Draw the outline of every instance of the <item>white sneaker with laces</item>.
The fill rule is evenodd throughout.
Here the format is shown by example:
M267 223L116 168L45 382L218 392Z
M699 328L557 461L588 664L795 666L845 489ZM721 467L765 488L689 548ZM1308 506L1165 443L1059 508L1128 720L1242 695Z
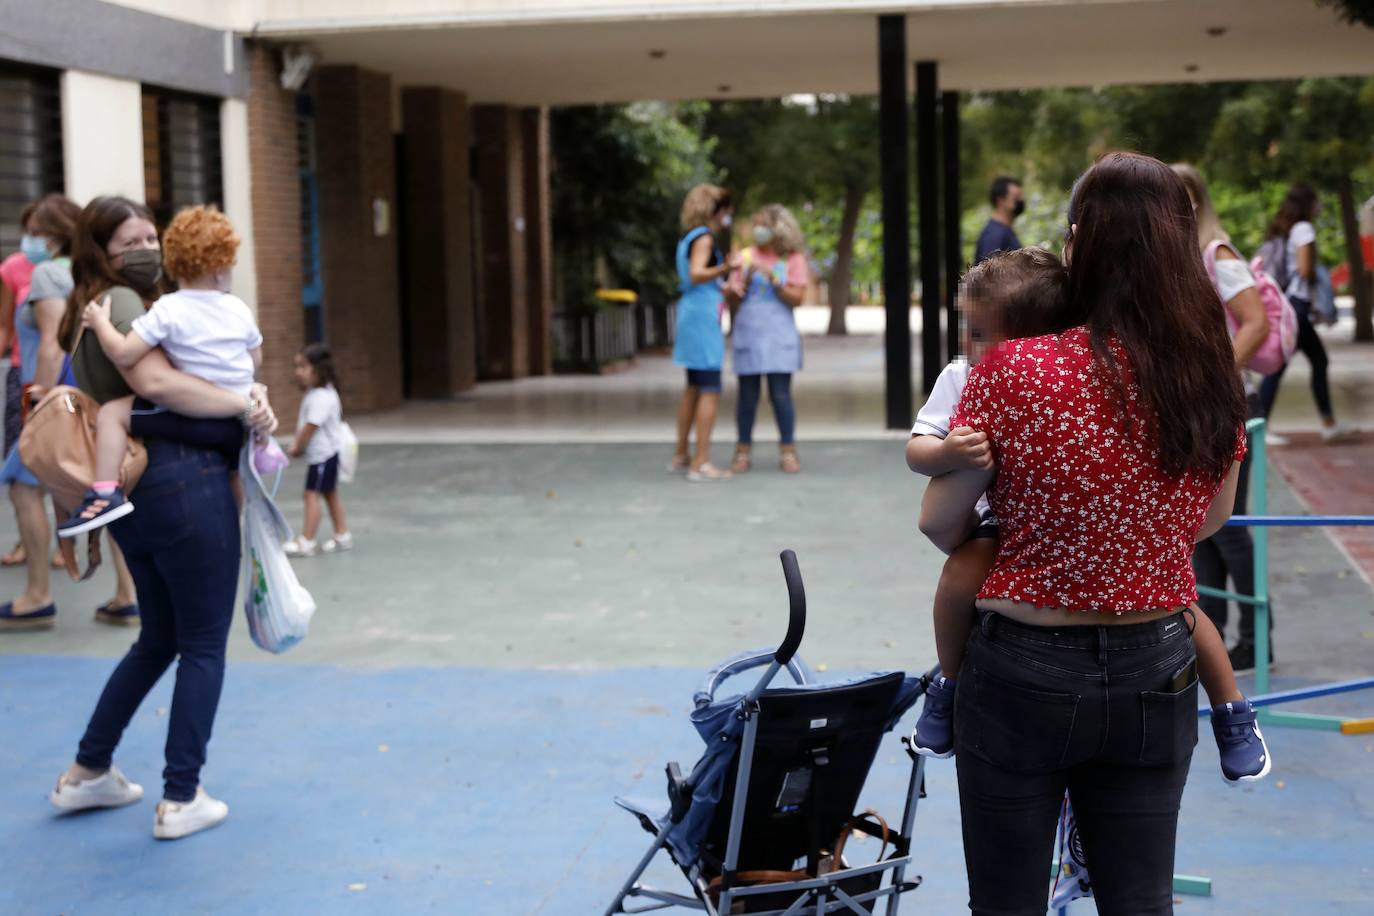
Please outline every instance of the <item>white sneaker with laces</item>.
M314 557L318 552L318 546L316 541L297 536L284 544L283 547L286 557Z
M1357 431L1338 423L1332 426L1323 426L1320 431L1321 440L1325 443L1330 443L1346 441L1358 435Z
M112 766L105 773L95 778L81 781L70 781L65 773L60 778L50 796L51 805L62 811L71 812L96 808L124 806L138 801L144 796L142 787L129 781L116 767Z
M350 532L346 532L341 534L337 534L332 538L328 539L322 546L322 551L327 554L350 550L353 548L353 540Z
M175 802L164 799L157 805L153 834L156 839L178 839L215 826L225 820L229 810L227 804L209 796L202 787L198 787L194 799L189 802Z

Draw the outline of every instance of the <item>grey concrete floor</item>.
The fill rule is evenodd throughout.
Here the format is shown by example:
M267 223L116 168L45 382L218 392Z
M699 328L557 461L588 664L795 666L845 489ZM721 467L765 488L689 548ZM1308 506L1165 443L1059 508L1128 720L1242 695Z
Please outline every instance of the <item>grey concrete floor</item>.
M352 553L297 561L297 570L321 606L306 640L279 659L281 663L310 662L372 667L419 665L562 669L658 666L701 668L741 648L775 643L785 626L786 596L776 555L784 546L798 550L811 612L803 653L811 663L837 670L923 666L933 662L929 607L942 558L915 530L922 479L906 470L895 441L802 443L803 474L784 476L767 462L746 476L723 484L690 484L663 471L669 451L662 445L403 445L364 447L359 481L344 490L358 545ZM1271 552L1281 675L1319 679L1369 675L1374 654L1374 601L1369 587L1320 530L1275 530ZM54 630L37 634L0 634L0 653L119 655L133 633L93 623L91 610L109 595L111 577L104 571L86 585L55 578L60 621ZM1276 474L1271 474L1271 512L1305 511ZM250 644L240 615L230 646L233 660L269 658ZM288 517L299 521L300 470L294 468L281 488ZM13 543L13 516L0 511L0 544ZM19 570L0 571L0 590L19 591Z

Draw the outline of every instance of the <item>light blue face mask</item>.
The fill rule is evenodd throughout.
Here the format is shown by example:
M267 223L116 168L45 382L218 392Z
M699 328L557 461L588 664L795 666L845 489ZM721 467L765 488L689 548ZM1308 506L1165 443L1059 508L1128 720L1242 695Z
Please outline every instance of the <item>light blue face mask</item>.
M770 244L774 238L774 233L768 226L756 225L751 232L755 243L761 246Z
M24 257L35 265L47 260L51 257L48 245L48 241L45 237L27 234L21 236L20 250Z

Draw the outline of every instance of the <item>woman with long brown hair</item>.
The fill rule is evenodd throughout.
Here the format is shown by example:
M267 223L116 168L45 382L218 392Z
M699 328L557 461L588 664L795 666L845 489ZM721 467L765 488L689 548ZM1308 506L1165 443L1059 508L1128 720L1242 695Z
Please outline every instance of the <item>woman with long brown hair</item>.
M1060 334L1017 340L999 346L972 371L952 423L988 434L996 470L955 472L930 481L920 527L941 549L951 551L973 531L978 496L987 489L1002 532L997 560L978 597L980 621L969 641L955 699L955 742L971 910L976 914L1043 913L1055 825L1066 788L1091 859L1095 901L1102 914L1170 914L1177 813L1197 734L1196 657L1185 608L1198 597L1189 559L1194 543L1218 530L1232 510L1246 407L1230 341L1197 248L1192 207L1183 183L1165 164L1145 156L1112 152L1081 176L1071 199L1067 248L1070 310L1080 325ZM1253 710L1234 724L1253 736Z
M113 536L123 550L137 589L143 620L139 638L112 673L81 740L76 758L49 798L62 811L129 804L142 797L142 788L126 779L111 763L114 751L138 706L173 661L177 661L176 684L169 716L163 800L156 809L153 832L160 839L175 839L215 825L227 817L227 805L206 795L199 781L222 687L227 636L233 613L240 559L239 524L226 457L215 447L148 437L148 466L137 487L138 511L109 525ZM116 196L94 199L81 214L73 247L74 289L62 325L63 344L73 350L72 363L78 385L100 403L134 393L185 415L203 417L210 428L233 427L242 438L244 422L269 434L276 425L261 385L246 398L174 369L161 350L153 350L128 370L118 370L103 352L95 335L79 335L81 310L93 299L109 298L113 324L125 334L160 290L161 251L152 215L143 205Z
M30 254L39 260L33 270L25 297L15 317L16 345L21 355L18 380L25 390L49 388L63 380L66 371L57 329L72 283L70 253L80 207L62 195L50 194L40 199L26 212L26 232L43 243L31 248ZM20 533L26 575L24 593L0 606L0 629L27 631L52 628L58 611L51 593L51 569L48 558L51 533L43 492L37 479L23 465L16 442L9 450L0 471L0 483L7 483ZM138 622L130 589L118 591L115 600L97 610L97 621L119 624Z

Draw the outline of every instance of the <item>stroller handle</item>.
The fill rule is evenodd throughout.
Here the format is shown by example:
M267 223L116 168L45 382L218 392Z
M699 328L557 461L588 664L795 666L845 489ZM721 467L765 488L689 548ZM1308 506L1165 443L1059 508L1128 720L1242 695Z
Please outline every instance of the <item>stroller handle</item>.
M804 635L806 612L806 599L796 554L792 549L786 549L781 552L780 557L789 594L790 609L789 624L786 636L773 657L778 665L787 665L798 649Z

